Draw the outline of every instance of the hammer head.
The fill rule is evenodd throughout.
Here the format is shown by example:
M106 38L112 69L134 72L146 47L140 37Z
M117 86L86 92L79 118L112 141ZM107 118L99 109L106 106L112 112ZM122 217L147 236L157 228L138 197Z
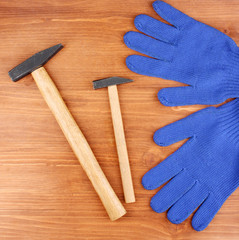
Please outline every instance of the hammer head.
M118 77L109 77L111 78L102 79L93 81L93 88L96 89L107 87L113 85L117 85L125 83L126 83L134 81L129 79Z
M38 68L42 67L46 62L50 59L59 51L63 48L63 45L62 44L58 44L54 46L44 50L35 54L31 57L26 60L22 63L17 66L11 70L8 73L12 80L15 82L19 80L25 76L32 72Z

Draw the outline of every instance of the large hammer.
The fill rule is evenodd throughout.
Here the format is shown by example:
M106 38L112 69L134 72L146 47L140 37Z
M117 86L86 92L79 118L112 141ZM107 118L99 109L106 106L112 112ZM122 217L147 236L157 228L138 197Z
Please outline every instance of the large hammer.
M117 219L124 215L126 211L113 190L99 165L93 153L84 136L66 106L59 92L43 66L47 61L64 47L60 44L59 44L37 53L16 67L9 71L9 75L14 82L19 80L28 74L31 73L42 95L56 119L69 143L82 166L87 175L100 198L109 216L112 221Z
M125 83L132 82L132 80L124 78L118 77L112 77L104 79L98 80L93 81L93 88L96 89L108 87L108 92L111 110L114 132L119 161L122 182L125 200L126 203L130 203L135 202L135 197L132 179L127 149L122 118L121 113L119 99L118 94L117 85Z

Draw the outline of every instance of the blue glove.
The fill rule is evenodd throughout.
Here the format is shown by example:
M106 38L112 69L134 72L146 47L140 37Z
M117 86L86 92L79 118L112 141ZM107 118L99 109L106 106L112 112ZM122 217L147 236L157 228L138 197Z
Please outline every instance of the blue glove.
M209 26L195 20L162 1L157 1L153 3L154 9L160 16L173 25L171 26L146 15L140 15L135 18L135 25L138 30L149 36L136 32L129 32L125 34L124 39L126 45L130 48L144 54L150 57L135 55L130 56L126 59L126 63L129 69L140 74L168 79L177 81L190 85L186 87L168 88L161 89L158 94L159 101L167 106L172 106L196 104L216 104L233 97L239 97L239 49L236 44L231 38L219 31Z
M146 173L142 180L143 187L149 190L156 189L161 185L169 181L151 200L151 206L153 210L159 213L163 212L169 209L167 216L172 223L179 224L189 217L190 214L197 209L192 220L192 225L195 230L200 231L206 228L228 197L239 185L239 98L218 108L210 107L197 112L183 119L157 130L154 136L154 141L161 146L167 146L184 139L190 138L185 144L161 163Z

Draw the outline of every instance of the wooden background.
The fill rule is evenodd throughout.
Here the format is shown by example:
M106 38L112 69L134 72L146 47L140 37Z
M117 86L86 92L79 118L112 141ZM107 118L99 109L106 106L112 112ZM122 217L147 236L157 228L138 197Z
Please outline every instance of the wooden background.
M239 194L238 190L229 198L207 229L202 232L197 232L192 229L189 220L179 225L170 224L165 214L156 214L149 206L150 198L157 192L144 190L140 182L144 173L171 154L181 143L168 147L158 147L152 140L153 131L185 116L205 106L177 107L165 107L158 102L156 94L160 88L180 85L176 82L138 75L128 70L125 64L125 57L134 53L123 44L123 35L130 30L134 30L133 20L136 15L144 13L160 19L152 9L152 0L121 0L117 1L107 0L23 0L0 0L0 7L0 161L0 240L33 240L114 239L239 239ZM137 202L133 204L124 204L128 212L126 216L115 222L111 222L92 187L30 76L17 83L12 83L7 73L13 67L33 54L60 42L65 46L46 66L69 108L90 144L102 168L119 198L123 201L123 196L108 99L106 88L94 92L91 81L115 75L135 79L133 83L119 86L119 92ZM189 15L226 33L239 44L239 0L167 0L166 1Z

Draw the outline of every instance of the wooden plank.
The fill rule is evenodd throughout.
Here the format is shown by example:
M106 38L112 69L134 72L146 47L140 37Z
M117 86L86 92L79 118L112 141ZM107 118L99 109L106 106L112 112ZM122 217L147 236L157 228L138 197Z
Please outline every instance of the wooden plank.
M144 173L177 149L181 143L168 147L158 147L152 140L153 133L156 129L181 118L203 107L204 106L178 107L169 108L161 105L157 99L157 91L163 87L180 86L179 83L135 74L125 67L125 57L134 53L123 44L123 33L134 29L133 20L136 15L143 13L160 19L152 9L152 0L119 1L101 0L94 1L58 0L33 1L29 0L1 0L0 5L0 77L0 134L0 240L69 239L180 239L238 239L239 229L239 190L230 196L211 224L205 231L198 233L191 228L189 220L180 225L171 224L167 219L165 214L156 214L149 207L150 198L157 191L145 191L141 185L141 179ZM109 103L106 89L96 91L92 90L92 81L111 76L118 76L134 79L130 86L124 85L118 87L131 168L137 202L133 204L124 204L128 212L126 216L112 223L109 219L86 175L83 171L46 104L42 98L31 76L26 77L18 83L12 83L6 72L32 54L60 42L66 46L45 67L54 80L65 101L89 143L110 183L123 203L123 195ZM187 14L228 34L239 44L239 21L238 17L239 5L238 0L166 0L171 4Z

